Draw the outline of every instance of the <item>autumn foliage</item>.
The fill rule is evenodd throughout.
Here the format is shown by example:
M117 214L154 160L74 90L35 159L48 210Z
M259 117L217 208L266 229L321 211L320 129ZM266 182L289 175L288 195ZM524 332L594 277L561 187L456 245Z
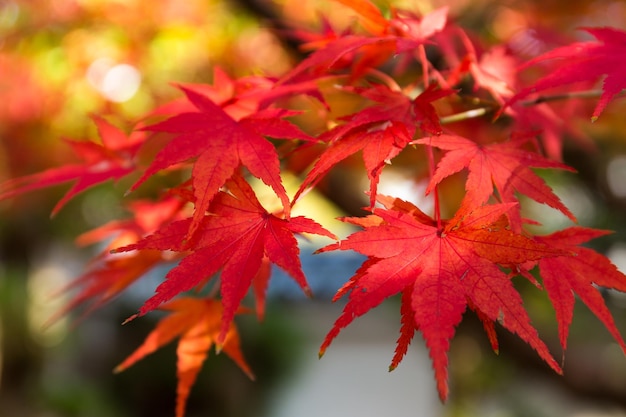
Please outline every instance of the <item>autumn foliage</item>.
M445 7L424 15L392 8L385 14L367 0L339 0L359 16L354 28L338 31L325 24L318 33L293 30L307 56L281 77L249 76L234 79L216 66L212 84L176 84L182 98L154 109L128 135L98 115L93 117L100 141L66 141L81 161L1 183L0 198L7 199L22 193L67 182L74 184L52 212L57 213L69 199L102 182L130 177L134 183L126 196L132 217L109 224L81 236L80 243L110 242L73 285L80 290L63 314L81 305L90 311L106 303L157 266L170 265L169 272L131 320L161 308L168 313L138 349L115 369L120 371L178 337L178 417L184 416L186 398L211 347L224 352L251 378L252 374L240 351L235 315L247 311L243 297L252 292L258 318L262 319L272 264L284 270L309 295L310 289L300 263L297 236L320 235L330 240L319 252L351 250L366 256L366 260L334 297L348 301L320 347L321 356L345 326L392 296L401 295L400 332L390 369L399 365L417 331L422 334L432 360L438 393L443 402L448 396L448 351L456 328L469 310L482 321L489 342L497 352L496 323L523 340L558 374L562 367L539 336L513 282L522 277L546 292L555 310L561 346L565 351L576 296L584 302L626 352L626 346L601 295L600 287L626 291L626 277L604 256L582 245L609 232L577 225L575 216L540 175L545 170L575 171L562 161L563 137L567 127L560 107L550 107L550 101L568 99L560 87L585 87L604 80L595 111L589 115L582 105L575 108L578 117L597 119L626 85L624 58L626 33L613 28L585 28L596 39L562 46L526 62L506 47L479 45L475 37L454 23ZM367 215L341 219L360 229L341 241L316 220L292 213L311 189L322 187L329 172L358 154L369 181ZM428 183L425 194L415 198L434 201L432 212L396 197L379 194L378 187L384 169L401 155L410 157ZM541 223L542 218L528 218L522 208L528 199L547 205L571 220L572 226L548 235L536 235L529 226ZM259 179L277 196L273 206L259 198L250 178ZM164 181L155 199L133 199L139 189ZM301 179L297 189L289 192L282 179L288 171ZM349 97L349 110L343 109L337 96ZM456 194L454 184L463 183L464 193Z

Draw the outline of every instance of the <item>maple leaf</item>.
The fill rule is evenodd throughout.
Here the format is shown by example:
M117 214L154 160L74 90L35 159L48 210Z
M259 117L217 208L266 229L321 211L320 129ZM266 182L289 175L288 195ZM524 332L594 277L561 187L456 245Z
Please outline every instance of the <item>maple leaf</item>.
M180 337L177 348L177 379L178 377L176 408L176 417L184 417L187 398L201 368L208 355L208 351L214 344L222 345L218 352L222 351L228 355L250 379L254 380L254 375L245 360L241 352L238 332L234 322L230 323L225 338L218 344L218 336L220 332L223 309L219 300L184 297L172 301L160 307L172 313L162 319L139 347L119 365L114 369L116 373L123 371L141 359L159 349L176 338Z
M142 250L158 250L191 251L167 275L165 281L159 285L154 296L147 300L140 310L138 315L143 315L179 294L205 282L221 269L221 294L224 307L222 331L218 341L223 340L236 311L256 277L258 281L256 289L262 288L268 276L264 274L264 256L284 270L309 294L310 290L301 267L297 242L293 234L308 233L321 235L336 239L334 235L315 222L302 216L282 218L267 212L257 199L249 184L237 174L226 184L228 192L221 191L210 208L211 214L201 219L197 235L191 241L185 239L193 222L192 218L175 222L138 242L117 251Z
M591 153L597 150L595 143L577 124L571 123L572 117L575 117L575 109L570 106L563 110L556 111L546 103L530 106L521 106L514 108L513 112L515 117L514 122L514 129L525 130L531 129L541 131L541 136L542 146L547 156L551 159L558 161L562 161L564 137L565 138L575 141L577 146L586 152ZM576 104L572 102L567 104Z
M375 105L366 108L350 116L343 118L348 122L332 129L319 136L320 141L329 143L328 147L315 164L304 180L295 196L294 201L309 187L314 185L338 163L348 157L362 150L365 165L370 184L370 205L374 206L379 179L383 168L409 144L418 128L428 134L440 134L442 130L437 114L431 102L454 93L450 90L439 90L433 85L412 100L401 91L393 91L381 84L368 89L356 90L362 96L374 101Z
M612 99L626 87L626 32L618 29L607 27L599 28L581 28L595 37L597 41L578 42L549 51L525 63L520 69L542 62L550 60L559 60L558 68L540 79L534 84L521 90L509 101L509 105L533 93L583 81L589 81L593 82L604 76L603 92L593 112L592 120L596 120Z
M0 184L0 200L10 198L23 193L72 181L75 182L71 189L59 200L53 209L51 215L56 215L64 205L76 195L94 186L111 179L117 180L135 171L135 164L134 157L144 141L144 133L135 131L128 136L123 132L99 116L92 116L102 141L102 145L89 141L81 141L66 139L65 141L84 162L79 164L69 164L61 167L49 169L42 172L6 181Z
M356 11L361 18L361 23L370 33L378 35L390 33L408 37L418 38L427 38L442 30L447 23L448 7L442 7L421 17L411 15L406 11L400 11L392 7L391 10L392 16L388 19L384 17L380 10L373 3L368 0L334 0Z
M257 319L260 321L264 320L267 289L271 276L271 259L266 255L264 255L258 271L252 281L252 285L254 293L255 302Z
M526 342L558 373L561 369L539 337L523 307L521 297L514 287L510 277L498 265L514 265L566 253L500 227L498 221L515 204L501 204L480 207L469 213L458 212L455 217L439 226L412 204L396 199L387 198L381 201L387 208L372 210L379 220L371 217L366 220L346 218L348 222L366 226L365 230L353 234L338 243L322 248L320 252L332 250L354 250L369 257L339 294L349 294L347 303L320 348L321 356L340 331L355 319L381 303L385 298L402 292L402 321L401 334L392 364L393 369L403 356L415 330L419 330L425 339L433 364L439 395L443 401L448 397L447 374L449 344L467 306L477 312L479 318L488 323L497 321Z
M347 28L341 33L337 33L333 27L327 16L321 15L319 17L319 28L313 30L309 30L300 28L292 29L288 31L289 36L296 38L299 45L298 50L305 52L321 49L331 41L352 32Z
M338 69L348 66L352 66L356 60L355 55L360 50L366 46L375 45L375 50L388 52L382 57L374 59L361 58L361 61L374 62L384 61L388 55L398 48L395 37L390 36L374 37L349 34L325 42L323 48L315 51L279 80L278 84L286 84L300 81L305 77L307 72L312 72L313 78L321 78L329 72L331 68Z
M178 83L177 86L187 88L205 96L221 107L228 115L237 120L250 115L259 110L259 97L271 90L274 84L272 80L266 77L258 76L251 76L234 79L218 66L213 67L213 84L183 83ZM149 114L153 116L168 116L197 111L197 107L185 97L181 97L158 107Z
M317 84L312 81L287 85L277 85L273 78L256 75L240 77L235 79L218 66L214 66L213 71L213 84L195 83L176 83L177 87L193 91L206 97L222 108L222 110L235 120L240 120L270 106L274 102L281 98L297 94L305 94L311 96L324 103L324 99L319 92ZM150 116L169 116L198 111L197 107L186 97L181 97L158 107L149 113Z
M514 192L519 192L535 200L558 210L574 221L575 217L538 175L529 168L553 168L574 171L571 167L559 162L549 160L536 153L520 148L530 137L522 135L512 138L508 142L481 145L460 136L444 134L433 138L423 138L413 142L449 151L441 159L427 189L427 193L431 192L443 179L466 168L470 171L465 185L466 193L462 204L465 209L482 205L493 195L495 187L502 202L517 202ZM522 226L518 213L512 213L514 220L512 226L517 229Z
M620 334L597 286L626 292L626 276L622 273L604 256L588 248L577 246L592 239L611 233L612 232L581 227L572 227L546 236L536 236L535 241L574 253L575 257L557 257L541 259L538 263L543 284L554 307L559 328L559 336L562 349L566 350L569 327L572 321L575 298L575 293L601 321L626 354L626 345Z
M324 101L315 82L306 82L287 85L277 85L274 79L257 75L241 77L234 79L218 67L214 67L213 85L201 84L178 84L179 86L192 90L207 97L222 108L233 119L238 120L251 115L267 107L278 99L297 94L306 94L315 98L323 103ZM185 112L193 111L193 105L187 101L189 107Z
M79 236L76 242L82 245L92 244L97 242L108 241L107 245L89 264L86 271L58 292L62 293L80 287L80 291L61 309L48 319L44 326L48 326L72 310L92 300L92 302L83 314L81 318L85 317L96 309L106 304L151 269L163 262L173 260L171 256L166 255L160 251L147 251L119 254L112 254L111 249L135 243L147 234L155 231L162 225L175 218L181 207L181 201L173 198L167 198L159 202L135 201L129 206L134 215L131 219L119 221L113 221Z
M147 128L154 131L177 134L157 155L142 177L133 185L132 189L136 188L146 179L155 173L168 167L194 159L192 177L195 199L195 211L189 232L190 236L194 234L206 212L214 196L240 165L245 166L250 173L272 188L282 201L286 215L289 216L290 202L281 180L278 155L273 144L266 139L265 135L277 138L311 140L311 138L294 125L282 119L295 113L282 110L270 109L250 115L239 120L234 119L207 97L189 88L180 87L190 102L197 108L197 112L183 113Z
M339 37L329 39L322 43L323 47L314 52L278 81L278 84L290 83L301 79L307 72L311 72L315 78L321 78L321 74L327 74L330 69L350 68L350 76L353 80L364 74L368 68L374 68L382 64L395 54L410 53L416 53L424 71L424 78L428 84L427 70L430 66L427 60L423 47L430 37L442 30L447 21L448 7L442 7L422 17L412 16L400 16L396 14L392 19L386 19L373 4L365 0L337 0L355 11L362 17L361 21L370 34L366 36L345 33Z
M477 91L481 88L491 93L492 97L500 104L504 104L507 99L513 96L513 88L517 83L517 68L518 60L510 54L507 48L501 45L494 48L481 54L479 59L477 53L471 41L465 32L459 31L462 40L468 51L465 56L458 65L448 76L447 83L452 85L456 85L460 83L464 75L471 75L474 85L473 91Z
M500 103L504 102L505 98L511 97L513 92L512 88L517 82L517 72L515 68L517 61L508 51L504 46L498 46L482 54L479 60L470 64L470 71L476 83L476 87L481 87L491 92L492 96Z
M389 27L390 23L382 14L380 10L374 4L367 0L334 0L354 10L361 18L361 23L372 33L384 33Z
M510 53L509 49L502 45L497 46L481 54L479 59L471 40L464 32L460 31L461 38L468 51L466 55L460 63L448 77L447 83L455 85L460 83L464 75L471 74L474 84L474 91L481 89L487 90L498 103L504 105L514 96L513 91L519 83L519 59ZM541 131L541 137L544 150L547 156L554 160L562 161L562 149L564 137L576 140L578 145L589 151L593 150L592 141L571 121L571 102L565 114L561 108L558 112L545 103L529 106L523 105L512 107L502 106L501 113L505 112L512 116L514 125L513 131L522 131L537 130Z

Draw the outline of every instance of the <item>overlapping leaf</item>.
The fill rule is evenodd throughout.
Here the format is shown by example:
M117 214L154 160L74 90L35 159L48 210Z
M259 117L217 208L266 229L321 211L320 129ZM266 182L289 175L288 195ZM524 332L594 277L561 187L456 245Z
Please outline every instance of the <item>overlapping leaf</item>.
M92 116L103 144L89 141L66 140L65 141L84 162L50 169L42 172L6 181L0 185L0 200L10 198L20 194L72 181L75 183L55 206L52 211L52 217L70 200L78 194L94 186L109 180L117 180L135 171L135 155L145 140L145 134L139 131L135 131L128 136L119 129L100 117Z
M517 82L517 60L508 51L504 46L496 46L491 50L485 52L479 57L470 40L463 31L460 35L465 46L469 49L464 57L460 61L457 67L450 72L447 77L447 83L453 85L457 85L461 83L464 77L471 76L473 82L474 90L484 89L489 92L496 101L501 104L513 95L513 89Z
M588 134L586 134L580 126L570 121L577 114L577 108L571 105L557 111L546 103L542 103L534 106L521 106L514 109L515 117L515 126L521 130L536 129L541 132L541 139L542 147L547 157L556 161L563 161L563 153L564 139L572 140L583 150L590 153L596 150L596 145Z
M315 184L339 162L362 150L365 165L370 184L370 204L374 206L379 178L384 167L388 163L404 149L413 138L418 128L427 134L438 134L442 132L438 117L431 102L454 93L449 90L437 90L433 86L412 100L401 92L391 90L384 86L377 86L364 90L356 90L364 97L377 103L345 118L347 122L328 131L318 138L329 145L307 175L294 199L311 186Z
M560 211L575 222L576 218L554 193L550 187L529 168L553 168L573 171L573 169L564 164L546 159L536 152L531 152L523 149L523 145L529 137L517 136L506 142L483 145L457 135L441 135L437 137L417 140L415 143L436 147L448 151L439 162L426 192L431 192L443 179L466 168L470 171L465 186L466 194L463 201L464 210L484 204L494 193L494 186L501 202L514 202L518 200L514 193L518 192ZM512 226L519 230L521 220L517 219ZM519 214L513 214L514 218L518 218Z
M402 330L392 367L397 366L416 328L423 334L432 359L440 397L444 401L448 396L447 373L449 344L468 305L490 326L496 321L528 343L555 371L560 372L560 368L538 336L523 306L521 297L514 287L509 276L498 265L508 266L568 253L537 242L503 228L500 219L515 204L503 204L480 207L468 213L460 213L441 227L409 203L385 199L386 209L373 209L375 217L347 221L367 227L340 242L326 247L320 251L337 250L353 250L366 255L368 259L338 295L349 293L347 304L320 348L321 355L341 330L355 319L381 303L385 298L402 292Z
M277 153L273 144L266 139L265 135L277 138L283 138L308 140L311 138L294 125L281 118L294 113L281 110L267 110L250 115L239 120L234 119L207 97L189 88L181 87L190 102L196 107L198 111L179 114L165 121L149 127L152 131L174 133L175 137L159 152L144 174L132 188L135 188L150 176L173 165L193 160L192 180L195 198L195 211L188 235L193 235L199 226L213 198L240 165L246 166L249 172L271 187L281 200L288 216L290 206L290 202L280 177L280 166Z
M146 338L142 345L137 348L134 352L115 368L115 372L120 372L128 368L141 359L159 349L179 337L176 353L178 358L177 365L177 375L178 381L176 407L176 417L184 417L187 398L201 368L208 355L208 351L214 344L232 359L250 379L254 379L254 375L245 360L241 352L238 332L234 322L229 324L225 337L220 337L223 309L221 303L217 300L185 297L177 299L161 306L161 309L172 312L159 322L156 327Z
M573 315L575 293L601 321L626 354L626 345L597 286L626 292L626 276L615 267L608 258L588 248L578 246L590 240L611 233L607 231L580 227L571 227L545 236L535 237L536 241L574 253L575 257L559 257L540 259L539 264L540 272L544 286L554 307L559 328L559 336L562 347L566 349L569 330Z
M428 81L428 71L429 65L422 47L434 33L440 32L447 22L448 7L443 7L421 17L413 15L401 15L397 13L389 19L385 18L380 11L370 2L366 0L338 0L343 4L353 9L360 15L362 24L370 33L366 35L346 34L323 43L323 48L318 50L302 61L280 80L280 84L290 83L306 78L306 73L310 72L315 77L322 77L331 69L350 68L350 76L352 80L364 74L368 68L375 68L386 61L395 54L409 53L416 54L421 63L424 70L424 79Z
M603 27L601 28L587 28L583 29L595 37L597 41L578 42L549 51L525 63L524 67L547 61L552 61L558 63L555 69L532 85L523 89L510 100L509 105L536 92L584 81L594 82L604 76L603 87L603 93L593 113L592 119L597 119L610 101L626 87L626 32L615 28Z
M211 213L200 220L197 236L187 241L188 231L195 220L189 219L175 222L135 244L119 250L170 250L190 253L168 273L165 281L159 285L154 295L140 309L140 315L147 313L178 294L203 284L221 269L220 288L224 309L222 320L222 332L218 340L223 340L236 311L256 277L262 282L268 278L263 276L263 260L265 256L273 263L285 270L308 294L310 291L301 267L297 242L293 234L310 233L336 238L332 234L315 222L302 216L283 218L267 212L259 202L250 186L241 176L237 175L227 183L227 191L220 192L210 208Z
M175 198L166 198L159 202L135 201L130 208L135 217L125 220L113 221L80 236L76 241L82 245L107 242L103 250L88 265L85 272L75 279L66 287L59 291L64 292L74 289L80 289L63 308L57 312L48 320L48 324L54 322L79 306L90 303L83 314L84 318L91 312L109 302L151 269L161 263L171 261L170 257L159 251L154 250L120 254L109 253L112 249L137 242L147 234L156 231L158 228L176 218L181 207L181 201Z

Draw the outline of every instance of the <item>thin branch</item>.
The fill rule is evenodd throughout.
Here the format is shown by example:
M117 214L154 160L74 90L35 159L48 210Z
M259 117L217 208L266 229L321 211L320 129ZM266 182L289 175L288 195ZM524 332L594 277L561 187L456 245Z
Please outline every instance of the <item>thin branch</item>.
M398 92L403 90L399 85L394 78L383 72L374 68L370 68L365 72L372 77L377 79L382 82L392 91Z
M434 215L437 222L437 226L438 230L442 230L442 224L441 217L439 196L438 189L438 185L435 185L433 196L434 200ZM433 146L428 146L428 157L429 173L431 180L435 174L435 162L434 155ZM430 141L432 142L432 137L430 137Z
M550 95L543 95L530 100L524 100L519 102L520 106L528 107L548 102L578 98L597 98L602 96L604 90L598 89L594 89L592 90L577 91ZM495 111L497 109L493 106L485 106L459 113L446 116L440 118L440 123L445 124L454 123L470 119L481 117ZM626 89L615 96L626 96Z
M495 109L491 107L482 107L454 114L449 116L445 116L440 118L440 124L446 124L453 123L461 121L480 117L485 115L494 111Z
M525 100L520 102L521 105L526 107L535 105L540 104L546 102L562 100L577 98L596 98L600 97L604 92L600 89L577 91L558 94L544 96L540 96L534 99L530 100Z

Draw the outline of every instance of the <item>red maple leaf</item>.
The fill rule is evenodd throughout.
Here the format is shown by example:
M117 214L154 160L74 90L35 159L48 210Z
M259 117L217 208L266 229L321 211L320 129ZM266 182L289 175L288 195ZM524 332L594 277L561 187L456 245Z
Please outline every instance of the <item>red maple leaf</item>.
M540 131L542 147L544 149L546 156L553 160L562 161L563 155L563 145L565 139L572 140L584 151L591 153L596 150L596 143L575 123L571 123L572 118L576 116L578 108L571 106L576 102L570 102L566 108L557 110L545 103L529 106L516 106L511 113L515 115L514 122L514 130L536 130Z
M51 324L75 308L91 301L91 303L82 315L83 318L96 309L107 303L144 275L148 271L160 263L173 260L171 256L159 251L139 251L131 253L115 254L110 252L115 248L135 243L149 233L153 233L161 226L169 222L177 216L182 204L180 200L173 198L167 198L156 203L145 201L135 201L129 206L134 215L132 219L111 222L81 235L76 239L79 244L84 245L107 241L107 245L90 263L85 272L59 291L59 293L77 288L81 288L64 307L57 312L47 321L46 325Z
M324 102L323 98L319 92L317 84L313 81L286 85L276 85L276 79L257 75L246 76L234 79L217 65L213 70L213 84L195 83L177 83L178 87L193 91L206 97L222 108L222 110L235 120L239 120L245 117L250 116L262 109L266 108L277 100L281 98L297 94L306 94ZM149 116L171 116L183 113L196 112L197 108L186 96L160 106L151 112Z
M218 66L214 66L213 71L213 84L202 84L182 83L177 85L194 91L205 96L223 109L228 115L237 120L252 114L259 110L259 99L273 88L274 83L270 78L259 76L250 76L234 79ZM184 97L172 101L158 107L149 114L155 116L168 116L197 111L197 107L185 97Z
M536 236L535 241L574 253L575 257L557 257L541 259L539 263L540 274L542 278L543 284L555 309L559 330L560 344L566 350L568 333L572 319L575 299L575 293L603 323L626 354L626 345L620 334L597 286L626 292L626 276L622 273L604 256L590 249L578 245L612 232L581 227L571 227L545 236Z
M470 171L465 185L466 193L462 204L466 210L483 205L494 193L494 186L497 191L501 202L513 202L518 201L514 193L519 192L541 203L546 204L560 211L574 221L575 217L538 175L529 168L553 168L574 171L569 166L544 158L540 154L522 149L523 144L530 138L522 135L512 138L508 142L481 145L471 140L455 135L441 135L436 137L416 140L414 143L437 147L448 151L441 159L427 189L429 193L445 178L466 168ZM512 226L517 229L522 225L518 213L509 213L514 219Z
M253 374L241 353L239 336L235 324L231 322L227 330L226 336L219 341L223 309L221 304L218 300L208 299L199 299L187 297L175 300L161 306L161 309L170 311L172 313L161 320L141 345L113 371L117 373L123 371L138 361L179 337L177 349L177 376L178 380L176 408L176 417L183 417L185 413L186 401L203 363L207 358L209 349L215 344L219 346L218 353L222 351L228 355L250 379L255 379Z
M405 53L414 54L421 63L424 71L423 78L428 81L428 70L431 66L426 57L423 46L431 36L440 31L446 25L448 8L442 7L422 17L411 15L400 15L394 9L394 16L390 19L385 18L379 10L373 4L366 0L337 0L343 4L351 8L360 15L362 24L370 33L366 35L344 34L339 37L320 43L324 47L317 50L301 62L280 80L278 84L289 83L301 79L308 72L312 73L315 78L320 78L328 73L330 69L350 68L350 79L354 80L366 72L367 68L375 68L386 61L392 55Z
M446 82L451 85L456 85L460 83L466 75L471 75L474 86L473 90L476 91L483 89L489 92L498 103L502 104L513 95L513 89L517 82L517 66L518 60L510 54L506 47L501 45L494 48L479 55L476 51L470 39L463 31L458 31L462 41L468 50L467 53L455 68L448 74Z
M353 66L355 62L366 62L369 64L385 60L385 58L398 48L395 37L387 36L375 37L350 34L325 42L323 48L315 51L288 73L279 80L279 84L287 84L303 80L308 78L307 74L311 72L312 78L320 79L328 75L331 69L339 69L349 66ZM372 45L376 48L367 50L369 51L376 50L384 52L384 56L374 59L370 59L366 54L359 59L355 58L359 53L363 53L363 48ZM356 78L354 73L351 78Z
M278 155L273 144L264 137L310 140L311 138L294 125L282 119L295 113L276 109L270 109L252 114L239 120L234 119L206 96L186 87L180 87L190 101L199 111L179 114L165 121L148 127L152 131L174 133L175 137L159 152L144 174L134 185L133 189L150 176L173 165L193 160L192 180L195 198L195 211L189 232L190 237L196 231L214 196L240 165L246 166L250 173L271 187L280 198L287 216L290 209L290 202L281 180Z
M236 311L255 279L259 280L256 295L267 279L263 260L265 256L288 273L307 293L311 293L300 264L298 243L293 234L308 233L323 235L335 239L334 235L315 222L302 216L283 218L267 212L257 199L249 184L237 174L226 184L227 190L220 192L210 207L210 215L204 216L200 221L197 235L191 240L187 240L188 231L194 220L188 219L173 223L133 245L122 248L117 251L142 250L158 250L191 251L175 268L169 271L164 282L159 285L154 296L147 300L140 310L139 315L147 313L178 294L203 284L221 269L221 294L224 307L222 331L219 341L223 340Z
M600 28L582 28L595 37L598 41L578 42L549 51L525 63L520 69L542 62L552 60L558 60L558 65L555 70L540 79L534 84L521 90L509 101L509 105L533 93L553 88L584 81L594 82L604 76L603 93L593 113L592 120L597 119L610 101L626 87L626 32L618 29L607 27Z
M440 134L442 130L437 114L431 102L454 93L450 90L437 90L433 85L413 100L402 92L394 91L383 85L377 85L367 89L356 89L358 93L369 100L373 100L375 104L345 118L347 122L324 133L317 139L330 144L307 175L294 199L295 200L309 187L314 185L338 163L361 150L370 184L370 201L372 207L375 202L378 182L383 168L407 146L413 138L418 128L427 134Z
M135 171L135 156L144 141L145 133L138 131L134 131L129 136L102 118L92 115L102 141L102 145L91 141L82 141L66 139L65 141L84 162L79 164L69 164L58 168L54 168L38 173L6 181L0 185L0 200L10 198L23 193L72 181L76 182L72 187L53 208L51 215L53 216L70 200L78 194L94 186L111 179L117 180Z
M386 198L381 201L387 209L373 209L374 216L363 219L344 219L361 226L365 226L365 230L353 234L341 242L322 248L321 252L332 250L354 250L369 257L364 264L336 296L349 293L347 305L325 339L320 350L321 355L342 329L390 296L403 292L401 333L392 368L400 361L415 331L420 330L430 352L440 397L444 401L448 395L447 374L449 344L467 306L476 312L489 328L496 321L528 343L559 374L561 369L537 334L522 304L521 296L514 288L510 275L504 272L499 265L509 266L566 253L512 232L501 227L501 217L515 204L501 204L480 207L464 215L460 212L452 219L439 226L416 207L407 202ZM494 336L488 333L492 341Z

